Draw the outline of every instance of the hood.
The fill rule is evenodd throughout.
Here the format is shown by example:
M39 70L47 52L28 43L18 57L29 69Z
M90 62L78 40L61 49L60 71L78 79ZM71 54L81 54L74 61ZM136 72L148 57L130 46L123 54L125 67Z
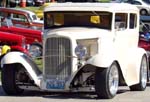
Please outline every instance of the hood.
M4 32L0 32L0 39L1 43L8 44L6 45L10 45L13 46L11 45L15 46L13 45L18 46L22 46L22 42L25 41L25 37L20 35L10 33Z
M3 41L11 41L9 42L13 41L11 42L16 42L20 41L21 43L22 39L26 38L24 36L10 33L5 32L1 32L0 30L0 40Z
M55 36L64 36L68 37L72 39L85 39L96 38L100 38L104 36L109 36L109 37L114 34L109 34L112 32L109 30L101 29L97 28L93 28L89 27L91 28L85 27L65 27L63 28L55 29L51 29L44 32L44 36L50 37Z

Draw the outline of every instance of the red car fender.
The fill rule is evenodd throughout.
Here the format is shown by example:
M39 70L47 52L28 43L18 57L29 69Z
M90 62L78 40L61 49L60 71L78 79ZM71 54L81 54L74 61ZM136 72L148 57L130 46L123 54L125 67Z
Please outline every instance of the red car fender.
M28 55L30 55L27 49L23 48L20 46L11 46L11 51L19 51L24 53Z

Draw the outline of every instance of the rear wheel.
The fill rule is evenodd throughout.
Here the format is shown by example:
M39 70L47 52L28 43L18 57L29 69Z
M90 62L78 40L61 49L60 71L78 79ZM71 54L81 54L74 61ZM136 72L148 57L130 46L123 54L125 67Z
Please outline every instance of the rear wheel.
M141 59L140 73L140 82L138 84L130 86L130 90L133 91L144 91L146 87L147 81L147 74L148 64L146 56L143 56L142 61Z
M98 69L96 70L95 81L95 90L99 98L109 99L114 97L116 94L118 89L119 81L119 76L118 67L116 63L113 63L109 68L105 69Z
M148 15L147 11L145 9L141 9L143 10L140 10L140 14L143 15Z
M19 88L17 84L16 85L17 79L17 73L18 71L16 67L15 69L15 65L4 65L4 67L2 69L2 86L5 92L9 95L18 95L24 92L23 91L23 90Z

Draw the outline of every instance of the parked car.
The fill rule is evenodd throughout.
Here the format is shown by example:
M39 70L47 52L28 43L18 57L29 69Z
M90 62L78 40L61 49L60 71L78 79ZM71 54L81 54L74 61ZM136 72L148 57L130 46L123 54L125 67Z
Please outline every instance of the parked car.
M11 51L20 51L26 54L29 54L28 50L26 48L26 44L25 40L26 40L24 36L20 35L17 35L13 33L4 32L0 31L0 49L1 51L2 46L7 45L11 47ZM1 54L2 54L0 51L0 58L1 60Z
M137 6L140 10L140 14L143 15L150 15L150 2L149 2L146 0L121 0L121 2L125 3L129 3Z
M137 7L128 4L98 3L53 3L44 9L44 23L43 54L43 73L39 70L37 65L33 61L32 59L22 53L15 52L11 52L5 55L2 60L2 86L4 90L7 94L12 95L21 94L24 89L33 89L35 88L43 91L56 92L94 92L101 98L105 98L109 99L114 97L118 90L119 85L124 83L132 90L144 91L146 87L147 82L149 75L148 60L146 51L142 48L138 47L139 35L139 11ZM131 21L134 25L130 25ZM19 72L25 73L21 75Z
M0 31L5 32L12 33L17 35L21 35L25 37L26 39L26 41L25 41L27 45L29 51L32 57L40 57L42 54L42 36L43 32L39 30L37 30L25 28L13 26L12 24L10 25L8 24L11 24L6 21L8 20L1 22Z
M149 33L150 35L150 16L140 16L140 22L141 20L140 25L140 31L139 34L140 34L139 38L140 36L139 41L139 47L141 47L145 49L149 54L150 52L150 39L146 39L145 34L145 33ZM145 30L146 30L146 31L145 32ZM149 35L149 37L150 37L150 36Z
M5 18L6 13L7 14L11 15L12 23L13 21L14 26L19 26L20 28L20 26L33 29L42 30L43 28L43 21L39 20L36 15L32 12L27 10L18 9L14 8L0 8L0 16L1 18Z

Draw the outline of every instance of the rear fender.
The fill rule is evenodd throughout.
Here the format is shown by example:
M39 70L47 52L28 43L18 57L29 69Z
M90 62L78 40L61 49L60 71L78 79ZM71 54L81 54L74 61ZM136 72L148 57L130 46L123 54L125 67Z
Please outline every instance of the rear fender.
M30 57L23 53L19 52L10 52L5 55L4 56L1 61L1 68L4 68L4 65L7 64L18 64L16 63L20 64L26 69L30 76L34 81L36 85L40 86L40 82L39 78L41 74L41 72L36 64Z
M128 64L126 67L127 67L126 74L126 76L124 77L128 86L129 86L139 83L140 79L140 69L142 57L145 56L147 57L147 62L148 60L148 58L145 50L141 48L136 48L138 49L134 49L130 50L127 56L128 56L128 59L125 60L129 63Z

